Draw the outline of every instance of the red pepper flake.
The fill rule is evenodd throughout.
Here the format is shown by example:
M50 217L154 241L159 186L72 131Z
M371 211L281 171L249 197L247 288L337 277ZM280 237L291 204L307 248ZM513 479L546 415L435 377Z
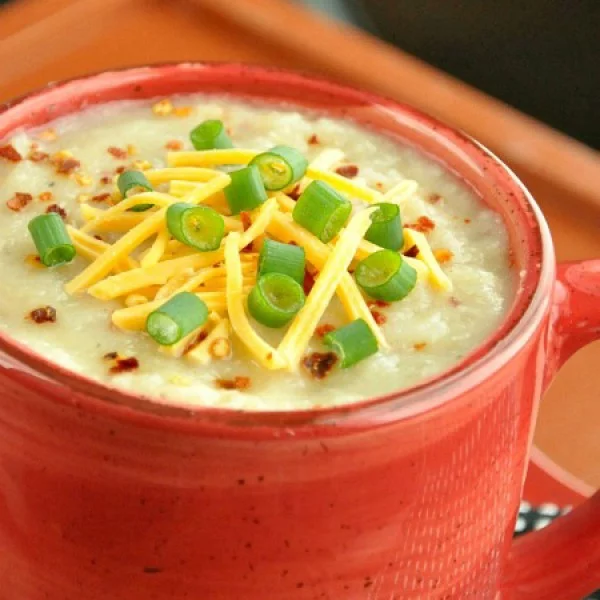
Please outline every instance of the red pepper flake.
M343 177L352 179L358 175L359 171L358 166L350 164L348 165L342 165L336 168L335 172Z
M107 175L100 177L100 183L104 185L107 185L112 183L112 177Z
M109 372L112 374L116 374L120 373L133 371L139 368L139 362L137 358L133 357L127 357L125 358L117 358L115 364L109 368Z
M101 241L103 241L103 239L100 235L96 234L93 237L98 240Z
M418 246L414 245L409 248L403 253L405 257L406 256L411 258L415 258L419 255L419 251Z
M338 356L333 352L319 353L321 352L314 352L307 355L303 358L302 364L313 378L320 380L324 378L331 372L338 360Z
M186 354L190 352L198 346L202 342L208 337L208 331L202 330L193 340L189 342L185 349L183 353Z
M63 159L59 159L56 163L56 173L61 174L70 175L81 166L81 162L73 158L65 158Z
M428 199L430 203L435 204L442 200L442 196L441 195L437 193L432 193L434 194L430 194Z
M45 306L32 310L27 316L27 318L37 324L50 323L56 322L57 317L56 313L56 309L51 306Z
M221 389L232 390L236 389L239 390L245 390L250 388L251 384L251 378L244 376L236 376L232 379L216 379L215 382L217 387Z
M28 159L33 162L40 162L45 160L49 158L49 154L38 150L32 150L28 155Z
M307 141L309 145L315 145L320 144L320 141L317 135L313 133L308 139Z
M444 248L440 248L433 251L434 256L439 263L443 264L450 261L455 255L448 249Z
M128 157L128 153L126 149L119 148L114 146L110 146L107 150L108 153L112 155L115 159L125 159Z
M25 261L27 263L31 266L38 268L42 267L41 259L40 259L39 255L35 254L31 254L26 256Z
M126 168L123 164L115 169L115 173L118 174L122 174L126 169Z
M52 200L53 199L53 195L51 191L47 191L40 193L38 197L40 201L44 202L48 202Z
M104 193L93 196L92 196L91 200L95 202L104 202L108 201L111 197L111 193Z
M377 325L382 325L386 323L387 321L387 316L380 312L375 310L370 311Z
M170 140L165 144L165 148L169 150L177 151L182 149L183 147L183 142L179 140Z
M287 195L294 200L298 200L301 194L300 189L300 185L296 184L293 189L289 191Z
M465 224L469 224L471 223L471 219L469 218L464 218L464 222Z
M303 284L304 291L306 295L310 294L315 282L315 279L313 275L307 271L305 271L304 279Z
M391 303L381 300L369 300L366 305L370 308L376 307L381 308L387 308L392 305L391 304Z
M248 230L252 224L250 213L246 211L242 211L240 214L240 218L243 226L244 231Z
M335 330L334 326L330 324L325 324L318 326L315 331L316 336L322 339L324 336L331 332Z
M415 223L404 225L406 227L425 234L431 232L435 227L435 223L429 217L425 216L420 216Z
M21 155L11 144L0 146L0 158L3 158L11 162L19 162L23 159Z
M31 194L27 193L16 192L14 196L6 202L7 207L11 210L15 212L19 212L29 204L33 200L33 196Z
M64 222L67 218L67 214L64 208L63 208L57 204L51 204L53 205L48 206L46 210L46 213L56 213L61 217Z
M104 355L103 358L103 359L108 360L116 360L118 357L118 353L115 351L111 352L109 352Z
M251 253L254 251L253 246L253 242L250 242L250 243L243 247L240 251L242 253Z
M511 247L508 252L508 264L509 268L511 268L515 267L517 263L514 250Z
M414 343L413 348L417 351L421 351L425 348L427 344L424 342Z

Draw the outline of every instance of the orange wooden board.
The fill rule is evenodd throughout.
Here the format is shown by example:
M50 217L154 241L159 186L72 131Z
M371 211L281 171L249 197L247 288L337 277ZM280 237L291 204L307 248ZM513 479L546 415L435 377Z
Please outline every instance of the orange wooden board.
M0 59L2 78L1 100L6 100L52 81L100 70L164 61L208 60L241 61L268 64L317 72L370 89L410 103L474 135L499 154L522 177L542 207L550 223L560 260L600 256L600 195L600 161L597 153L538 123L365 34L324 20L283 0L73 0L20 0L0 11ZM596 365L600 364L600 343L577 355L561 374L542 404L536 440L563 467L596 486L600 486L600 386Z

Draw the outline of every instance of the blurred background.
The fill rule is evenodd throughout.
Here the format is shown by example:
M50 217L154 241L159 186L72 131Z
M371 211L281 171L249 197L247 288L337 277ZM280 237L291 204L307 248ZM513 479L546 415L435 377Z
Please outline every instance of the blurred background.
M50 82L89 72L163 61L216 60L251 62L304 70L375 91L412 105L468 132L492 149L516 171L538 200L551 226L559 260L600 256L600 159L599 77L600 47L600 0L304 0L0 0L0 101L5 101ZM569 362L543 401L535 441L552 458L552 468L573 473L582 492L600 485L600 412L598 371L600 344L594 344ZM531 486L528 491L531 501L571 501L559 489Z

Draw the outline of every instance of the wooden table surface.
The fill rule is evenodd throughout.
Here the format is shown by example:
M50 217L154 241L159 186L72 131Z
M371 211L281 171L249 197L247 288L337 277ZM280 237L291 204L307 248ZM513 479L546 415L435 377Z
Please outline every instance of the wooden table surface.
M163 61L215 60L252 62L312 71L364 87L409 103L469 132L492 149L519 174L541 205L551 227L560 260L600 256L600 159L596 152L487 97L407 55L353 29L329 22L283 0L89 0L19 0L0 11L0 70L2 82L0 100L5 100L52 81L105 69ZM600 486L600 384L597 373L600 362L600 344L593 345L581 352L566 366L543 401L536 436L537 444L562 466L594 486Z

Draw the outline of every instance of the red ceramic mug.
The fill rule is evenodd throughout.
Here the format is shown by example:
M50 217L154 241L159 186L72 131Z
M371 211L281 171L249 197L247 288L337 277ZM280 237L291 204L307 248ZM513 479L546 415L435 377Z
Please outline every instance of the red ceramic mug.
M92 103L205 91L290 103L351 119L418 147L459 175L504 216L512 238L515 261L524 274L523 284L508 317L494 336L450 372L414 388L344 408L275 414L165 408L69 373L2 335L0 339L0 600L117 600L474 599L576 600L600 585L600 494L546 529L512 543L512 533L527 465L538 400L558 367L580 346L600 336L600 261L563 265L557 269L548 228L537 206L519 181L499 160L469 138L411 109L364 92L291 73L237 65L190 65L142 68L103 74L52 86L5 107L0 117L0 140L19 127L37 126Z

